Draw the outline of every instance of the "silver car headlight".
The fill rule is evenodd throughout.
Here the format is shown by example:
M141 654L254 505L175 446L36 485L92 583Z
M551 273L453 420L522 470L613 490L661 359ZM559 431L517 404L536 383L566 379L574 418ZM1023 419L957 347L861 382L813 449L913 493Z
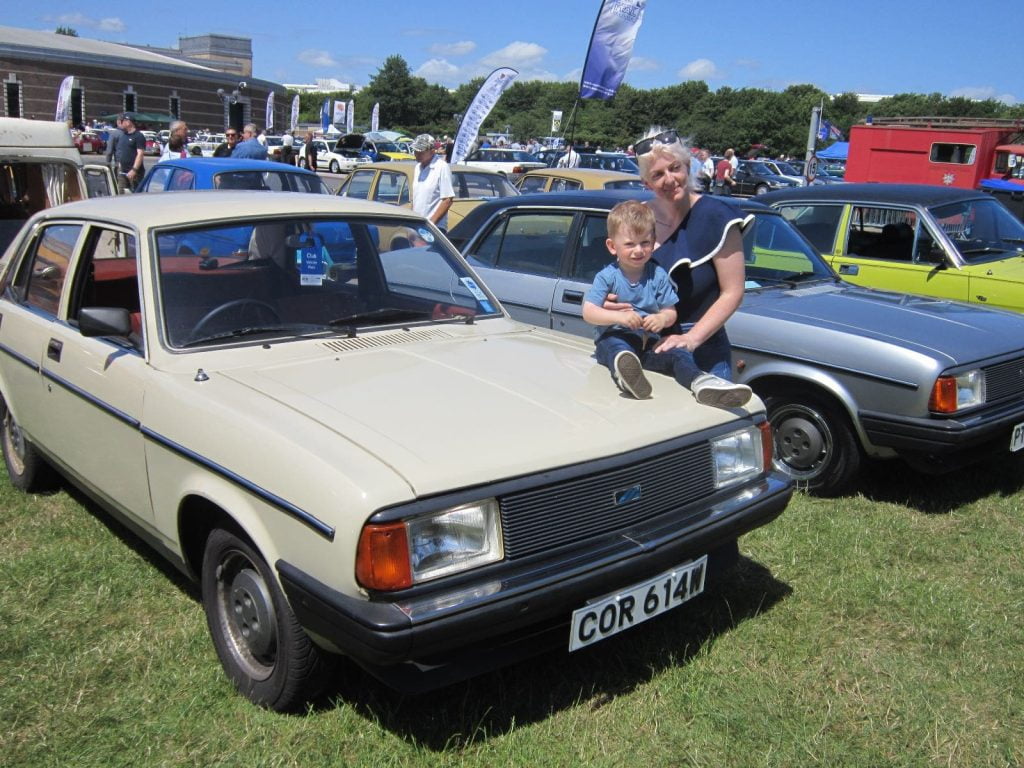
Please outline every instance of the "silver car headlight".
M983 371L978 368L955 375L940 376L933 386L928 408L935 413L955 413L964 409L984 404L987 397L986 377Z
M769 429L754 425L711 440L715 487L722 488L738 483L761 474L766 466L766 451L770 462L771 450L771 435Z
M369 589L392 590L406 588L414 584L467 570L504 558L499 509L496 499L490 498L481 501L439 511L432 514L390 523L365 525L361 534L357 554L356 569L358 582Z

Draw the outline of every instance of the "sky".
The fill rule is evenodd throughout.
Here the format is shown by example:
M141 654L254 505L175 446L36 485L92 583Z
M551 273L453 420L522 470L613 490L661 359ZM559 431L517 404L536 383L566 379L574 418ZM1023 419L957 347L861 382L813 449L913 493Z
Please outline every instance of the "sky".
M780 90L795 84L812 84L831 94L850 92L865 94L934 93L1018 104L1024 102L1024 0L851 0L829 3L800 0L735 0L724 5L673 0L649 0L624 82L640 89L663 87L690 80L704 80L713 92L723 87ZM44 0L36 3L7 3L1 24L45 31L68 25L85 38L175 48L179 36L222 34L252 38L255 77L279 83L314 83L319 78L332 78L359 87L366 85L390 55L402 55L413 74L450 89L503 65L519 71L518 80L578 81L601 0L554 0L520 3L479 0L439 0L427 3L341 0L291 4L268 0L160 5L132 2L81 3Z

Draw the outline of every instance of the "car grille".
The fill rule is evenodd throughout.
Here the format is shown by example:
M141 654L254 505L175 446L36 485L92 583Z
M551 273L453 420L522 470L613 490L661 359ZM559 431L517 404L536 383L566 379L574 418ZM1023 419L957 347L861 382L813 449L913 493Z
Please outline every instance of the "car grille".
M633 526L712 494L714 486L710 443L685 447L626 466L549 485L501 496L499 500L506 557L511 560ZM626 502L623 497L638 487L640 497Z
M994 402L1005 398L1024 395L1024 357L989 366L984 368L986 380L987 402Z

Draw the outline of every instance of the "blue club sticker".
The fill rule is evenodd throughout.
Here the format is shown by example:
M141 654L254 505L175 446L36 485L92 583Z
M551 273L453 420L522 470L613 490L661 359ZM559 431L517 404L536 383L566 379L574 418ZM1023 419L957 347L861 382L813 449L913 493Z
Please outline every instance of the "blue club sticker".
M299 266L300 276L300 285L307 286L313 285L318 286L322 285L326 277L326 270L321 248L317 246L296 249L296 260Z

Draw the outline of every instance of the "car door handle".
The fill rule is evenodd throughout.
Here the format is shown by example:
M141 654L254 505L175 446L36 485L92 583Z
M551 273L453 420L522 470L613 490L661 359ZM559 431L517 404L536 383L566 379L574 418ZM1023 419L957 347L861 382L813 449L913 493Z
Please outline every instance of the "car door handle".
M839 269L839 274L850 275L857 275L859 272L859 265L848 264L844 265L841 265Z
M51 339L48 344L47 353L47 357L52 360L58 362L60 361L62 346L62 342L55 339Z
M570 304L575 304L582 305L584 294L582 291L575 291L565 290L562 297L563 301Z

